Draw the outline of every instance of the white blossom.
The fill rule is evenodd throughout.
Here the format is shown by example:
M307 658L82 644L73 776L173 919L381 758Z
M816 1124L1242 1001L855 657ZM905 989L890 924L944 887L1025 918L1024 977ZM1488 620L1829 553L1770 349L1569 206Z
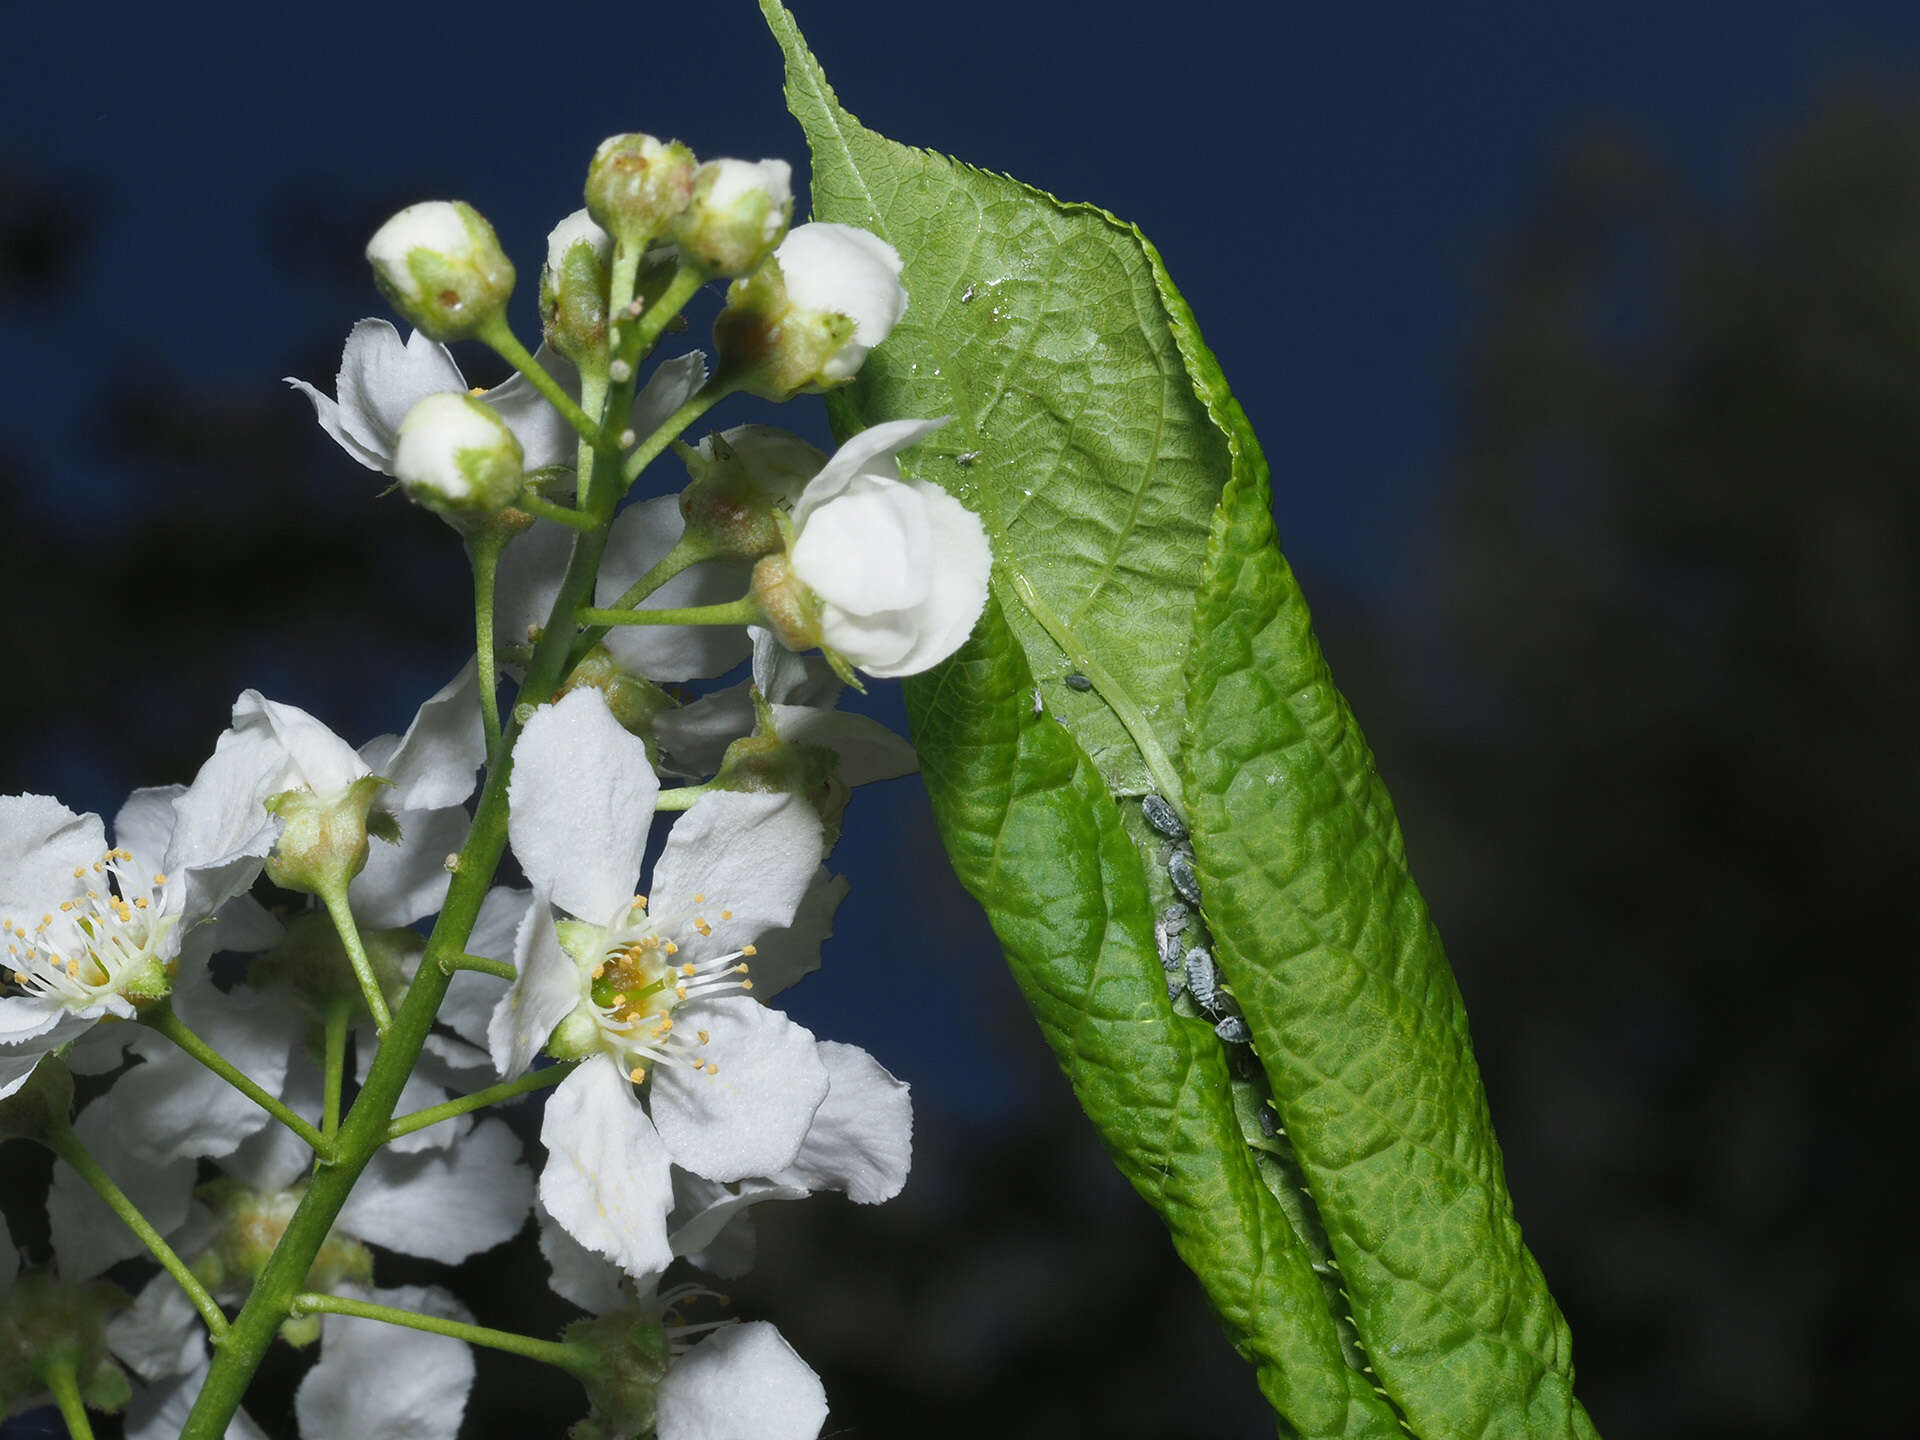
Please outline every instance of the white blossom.
M854 335L825 362L821 373L829 380L846 380L858 371L867 353L884 341L907 308L908 296L898 277L903 266L899 254L891 245L865 230L835 223L815 222L793 228L775 251L791 306L803 313L844 315L854 323Z
M805 488L793 508L792 573L818 597L822 642L859 668L881 678L916 674L946 658L964 642L984 607L992 555L980 520L956 499L930 482L900 479L896 452L922 439L947 421L901 420L879 424L847 440Z

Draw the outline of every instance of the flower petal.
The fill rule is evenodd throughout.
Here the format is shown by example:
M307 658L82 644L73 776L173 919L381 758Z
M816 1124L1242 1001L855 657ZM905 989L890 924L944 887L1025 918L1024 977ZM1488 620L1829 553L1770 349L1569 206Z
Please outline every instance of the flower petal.
M570 423L518 371L501 384L480 397L504 419L522 447L524 469L529 473L556 466L573 467L577 464L579 436ZM573 365L543 342L534 357L536 362L549 371L569 394L578 399L579 381Z
M456 1440L475 1374L475 1362L468 1344L452 1338L356 1317L326 1314L322 1324L321 1359L303 1379L295 1396L296 1415L302 1440ZM447 1291L437 1287L405 1287L367 1291L365 1297L379 1304L471 1323L472 1314Z
M912 1161L912 1115L908 1089L860 1047L821 1041L817 1051L830 1076L830 1092L816 1112L795 1162L774 1177L777 1181L814 1190L841 1190L857 1203L876 1204L892 1198L902 1190Z
M899 479L896 454L952 421L950 416L931 420L900 420L884 422L864 430L841 445L795 504L792 517L796 527L804 527L815 510L842 494L857 475L866 474Z
M533 1203L533 1176L521 1158L521 1142L504 1120L488 1119L479 1123L447 1149L409 1155L385 1149L375 1154L339 1215L339 1228L359 1239L399 1253L453 1264L512 1239L524 1224Z
M889 678L919 673L949 656L965 642L985 606L992 553L979 518L953 497L927 482L910 482L925 500L937 558L928 595L919 608L914 643L906 654L882 668L865 667L872 676Z
M750 972L754 982L753 996L763 1004L820 966L820 948L832 934L833 918L850 885L845 877L832 875L823 866L818 868L790 924L766 931L758 938Z
M827 602L860 615L915 607L925 598L935 565L934 538L925 503L913 488L897 480L862 475L853 477L839 496L813 510L791 549L793 573Z
M337 795L370 772L355 750L318 719L298 707L266 699L256 690L244 691L232 710L236 730L256 730L264 724L284 752L289 769L281 773L280 788L303 786L322 798Z
M29 794L0 797L0 915L33 928L47 912L76 891L74 872L100 860L106 848L104 827L96 814L77 814L53 797Z
M346 341L336 383L339 427L363 449L383 462L373 467L389 473L399 428L412 407L427 394L464 391L469 387L447 348L415 330L403 345L395 328L383 319L365 319L355 324Z
M304 1141L283 1125L265 1125L220 1162L220 1168L243 1185L264 1192L285 1190L300 1180L312 1169L313 1154ZM283 1104L317 1125L323 1109L323 1077L317 1062L300 1045L295 1047L288 1067L286 1083L281 1093Z
M769 630L753 625L748 632L753 644L752 680L770 702L828 709L835 705L843 686L824 657L817 654L803 655L787 650Z
M406 811L396 817L402 834L397 844L375 838L369 843L367 863L349 885L350 905L362 931L405 926L440 909L452 877L446 859L463 847L470 823L466 810L456 802L443 809Z
M487 1047L490 1019L506 987L498 977L463 969L453 975L437 1018L470 1044ZM532 898L530 891L496 886L486 895L467 943L467 953L510 962L515 951L515 936Z
M820 863L823 838L818 815L806 801L791 794L712 792L700 798L673 826L651 877L650 908L662 928L678 926L690 957L734 950L768 930L789 924ZM694 920L704 919L711 932L694 940Z
M577 1241L617 1263L632 1276L643 1277L664 1270L673 1258L667 1239L666 1216L672 1201L668 1153L640 1105L627 1076L613 1062L597 1057L582 1063L550 1096L540 1136L549 1153L539 1186L540 1202Z
M206 1363L206 1344L199 1314L177 1282L163 1271L150 1279L127 1309L109 1320L106 1330L109 1345L115 1355L142 1378L150 1381L187 1373Z
M555 521L541 519L507 546L501 557L496 575L495 600L496 644L501 647L525 644L530 628L546 626L577 537L576 531Z
M541 1205L535 1207L540 1249L549 1264L551 1288L560 1296L592 1314L604 1314L634 1303L631 1283L619 1268L575 1240Z
M208 1364L204 1361L187 1375L151 1386L135 1396L126 1413L125 1440L176 1440L183 1431L191 1410L206 1379ZM268 1435L243 1411L238 1411L225 1429L225 1440L269 1440Z
M514 851L534 887L548 889L555 904L592 923L604 923L622 902L630 899L643 857L659 786L643 742L615 722L600 691L585 687L535 711L515 747L513 775L509 783L509 834Z
M675 1163L709 1179L724 1182L774 1174L794 1163L817 1109L826 1098L830 1081L810 1031L747 997L729 997L680 1005L673 1014L677 1034L710 1036L702 1049L716 1073L678 1064L657 1066L652 1079L651 1104L654 1123Z
M628 422L638 437L648 436L700 389L707 376L706 356L699 352L692 352L661 363L636 395Z
M135 789L116 814L113 826L114 846L133 853L132 867L136 873L147 875L163 867L175 822L174 801L186 791L183 785L170 785Z
M818 1378L768 1322L748 1322L715 1331L673 1364L658 1391L657 1440L815 1440L827 1419L828 1409L824 1388Z
M494 1064L504 1078L514 1078L528 1069L556 1027L586 996L586 988L577 963L560 945L550 907L543 892L537 891L521 918L514 949L515 979L496 1004L487 1030L488 1046Z
M474 790L476 770L485 761L485 740L481 721L480 689L475 662L471 662L420 707L383 774L394 786L387 799L395 810L429 810L462 805Z
M750 695L750 684L742 683L712 692L681 707L664 710L653 720L654 736L662 751L662 769L687 777L711 776L720 768L727 747L735 740L752 733L756 718Z
M918 769L916 752L909 742L876 720L860 714L777 703L773 707L777 728L782 740L831 748L839 758L838 778L849 785L859 785L912 773Z

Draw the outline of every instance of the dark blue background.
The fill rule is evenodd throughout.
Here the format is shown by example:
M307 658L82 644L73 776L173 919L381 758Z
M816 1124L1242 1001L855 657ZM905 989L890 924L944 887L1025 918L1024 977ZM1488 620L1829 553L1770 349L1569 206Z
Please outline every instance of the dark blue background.
M531 283L549 225L577 205L583 162L602 135L636 127L681 137L702 154L805 156L779 96L780 60L753 6L728 2L676 8L441 6L8 8L0 201L41 225L42 253L0 311L0 476L6 483L13 744L0 758L0 790L51 789L77 807L110 811L131 785L187 778L241 684L305 706L354 739L398 726L461 658L466 599L453 538L374 495L373 478L330 447L277 376L329 381L351 321L383 310L361 272L358 247L385 212L419 197L461 196L488 214L527 278L517 312L531 337ZM1754 159L1779 147L1823 89L1909 74L1920 47L1920 9L1907 4L1291 7L1196 0L1165 10L989 0L953 8L802 1L797 17L848 108L895 139L941 149L1137 222L1163 253L1273 461L1282 540L1324 618L1337 672L1343 634L1364 662L1414 677L1412 707L1441 729L1491 724L1434 626L1437 516L1455 501L1465 355L1505 237L1567 141L1589 132L1635 133L1714 206L1730 207ZM946 877L918 790L903 782L858 797L837 860L856 882L825 970L793 996L793 1010L824 1035L862 1043L915 1085L928 1155L1016 1132L1061 1089L969 904ZM303 553L293 595L276 560L233 541L257 523L291 546L309 525L332 570ZM1516 1184L1519 1215L1544 1251L1581 1245ZM328 618L378 593L386 623L371 630ZM166 537L136 573L111 558L144 534ZM825 437L817 401L769 417ZM1416 764L1381 746L1385 773Z

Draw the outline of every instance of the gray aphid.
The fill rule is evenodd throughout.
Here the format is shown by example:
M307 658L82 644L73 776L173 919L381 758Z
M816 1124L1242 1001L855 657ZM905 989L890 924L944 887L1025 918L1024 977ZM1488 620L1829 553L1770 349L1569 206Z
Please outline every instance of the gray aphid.
M1181 992L1181 983L1177 974L1169 973L1166 978L1166 984L1169 1001L1176 1001Z
M1191 905L1197 908L1202 904L1200 887L1193 868L1190 854L1184 851L1177 851L1168 859L1168 874L1174 889Z
M1231 1015L1220 1019L1214 1025L1215 1032L1223 1041L1236 1044L1245 1044L1250 1042L1251 1036L1250 1030L1243 1018Z
M1093 682L1083 674L1075 672L1068 674L1065 678L1065 683L1069 688L1079 692L1087 692L1093 690Z
M1196 947L1187 951L1184 960L1184 971L1187 987L1200 1007L1211 1014L1216 1008L1218 978L1216 964L1206 948Z
M1167 838L1178 841L1187 838L1188 831L1171 805L1158 794L1148 793L1142 797L1142 809L1144 817L1152 828Z
M1155 939L1158 954L1164 970L1171 972L1181 968L1183 952L1182 939L1191 913L1184 904L1176 903L1161 911L1155 922Z

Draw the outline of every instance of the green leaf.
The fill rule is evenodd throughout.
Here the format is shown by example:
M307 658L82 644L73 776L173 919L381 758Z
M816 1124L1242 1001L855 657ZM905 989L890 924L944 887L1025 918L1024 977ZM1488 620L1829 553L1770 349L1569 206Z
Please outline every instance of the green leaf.
M1408 871L1400 830L1369 750L1319 651L1304 599L1275 541L1266 468L1249 427L1215 371L1205 387L1238 461L1215 523L1195 617L1185 757L1198 873L1220 965L1250 1024L1278 1109L1353 1301L1353 1320L1378 1376L1422 1439L1592 1436L1592 1427L1572 1393L1571 1335L1517 1226L1467 1029L1464 1006L1423 900Z
M1222 435L1197 403L1182 350L1198 342L1191 318L1150 244L1134 229L1093 206L1063 203L1016 181L893 142L867 129L841 108L784 7L762 4L787 56L788 102L811 142L814 216L870 228L900 251L911 305L890 338L835 401L839 418L956 417L912 455L918 473L952 491L980 515L994 544L996 591L1049 709L1069 726L1117 795L1157 790L1178 804L1185 651L1209 523L1231 461ZM1070 673L1094 682L1088 692L1064 684Z
M1152 937L1152 909L1136 851L1099 773L1064 729L1026 703L1032 676L996 602L991 604L973 638L952 661L908 690L910 713L934 810L961 881L981 900L1043 1033L1123 1174L1165 1218L1182 1259L1198 1274L1237 1348L1256 1364L1262 1391L1295 1432L1306 1436L1400 1437L1401 1429L1362 1373L1348 1367L1310 1254L1262 1182L1232 1106L1226 1057L1207 1023L1173 1014Z

